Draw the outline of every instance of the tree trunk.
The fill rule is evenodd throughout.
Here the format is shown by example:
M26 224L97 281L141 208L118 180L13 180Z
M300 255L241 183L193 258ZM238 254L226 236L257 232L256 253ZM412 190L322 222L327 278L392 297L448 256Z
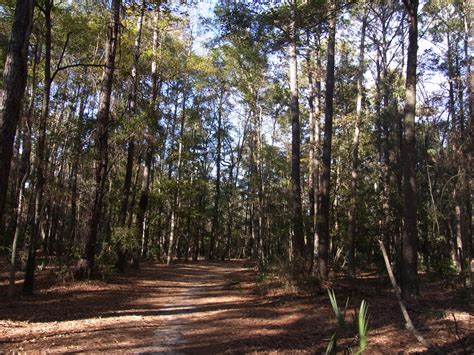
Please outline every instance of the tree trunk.
M404 197L404 224L403 247L402 286L402 294L404 299L416 298L418 294L417 259L417 213L416 198L417 194L416 175L415 167L416 163L415 138L415 123L416 89L417 53L417 45L418 29L417 22L418 0L403 0L409 20L409 44L407 52L406 97L404 116L404 140L403 153Z
M140 54L141 41L142 27L145 7L144 2L141 7L137 25L137 31L134 48L134 59L131 74L130 85L129 83L128 113L129 118L132 119L136 112L136 104L138 80L138 69ZM119 225L123 227L125 224L129 204L130 192L132 180L132 175L135 151L135 144L133 134L128 142L126 171L123 189L123 192L119 217Z
M147 140L147 147L145 155L145 165L142 180L142 185L137 215L138 233L137 237L141 237L144 235L142 246L142 256L146 257L148 252L148 234L145 229L145 218L148 205L151 178L152 176L152 165L155 148L155 141L158 128L156 124L153 124L150 128L149 136ZM158 37L158 22L159 12L156 11L153 18L153 46L152 44L153 58L151 67L152 85L151 100L152 112L155 112L158 93L157 53Z
M212 225L211 238L209 248L209 259L214 259L216 254L214 250L216 241L220 233L221 226L220 225L220 212L219 208L221 195L221 159L222 137L222 114L224 94L224 89L222 89L220 95L217 116L217 130L216 134L217 138L216 157L216 175L214 203L214 212Z
M153 158L153 150L152 146L148 146L145 155L145 164L142 177L142 181L141 188L140 197L138 205L137 218L137 238L142 239L145 227L145 216L148 203L150 180L150 175ZM147 243L143 237L141 256L146 256L147 252Z
M107 29L106 50L105 56L106 60L106 67L103 74L100 92L99 105L97 113L97 117L95 137L96 153L94 164L95 168L95 180L94 195L92 199L92 204L88 221L88 229L85 239L81 257L78 262L75 276L80 279L92 276L94 266L97 238L99 228L101 221L103 199L106 190L105 186L107 177L108 159L108 130L112 88L115 65L115 58L119 32L121 0L112 0L112 11L109 25Z
M15 273L16 261L19 237L20 237L21 222L24 206L24 193L25 185L29 177L30 171L31 136L31 122L32 108L27 115L24 129L23 142L23 150L20 169L20 180L18 188L17 206L14 219L15 229L11 250L10 274L9 277L9 297L14 296L15 286ZM33 107L32 103L31 107Z
M136 112L136 104L138 80L138 68L140 56L141 39L143 20L145 8L145 2L143 1L137 23L137 32L134 47L134 57L129 86L129 94L127 106L127 114L130 120L132 119ZM130 193L132 182L133 169L135 152L135 143L133 133L127 143L127 156L126 169L119 214L118 226L124 229L127 217L127 212L129 208ZM127 250L123 250L123 247L119 241L117 248L117 252L118 258L116 264L117 269L121 272L123 272L125 267Z
M24 192L26 183L30 175L31 169L31 123L31 119L34 113L34 109L37 85L37 67L39 63L41 55L38 43L35 46L32 78L29 109L24 121L23 145L22 154L19 172L19 180L17 198L17 204L14 219L14 236L11 249L11 256L9 282L9 297L13 297L15 290L15 271L18 245L21 228L21 218L23 213L24 201Z
M42 9L45 19L45 47L44 70L44 82L42 108L38 130L39 130L35 161L36 165L35 209L34 225L33 234L30 243L23 287L23 293L29 295L33 294L36 250L37 243L40 238L41 225L43 221L43 193L45 184L46 166L46 130L50 107L50 99L52 82L51 71L52 30L52 25L51 14L53 7L53 1L46 0Z
M69 215L67 234L71 241L75 243L77 236L77 232L78 192L78 175L79 171L80 157L82 150L82 143L83 123L86 104L87 96L84 92L81 96L79 104L79 110L76 129L73 146L73 152L70 181L71 199L71 207Z
M15 134L19 119L21 110L21 104L25 89L27 80L28 51L29 39L31 31L33 16L34 0L17 0L14 15L10 40L6 55L6 60L3 73L3 86L0 90L0 232L2 229L2 222L8 187L9 177Z
M307 58L308 68L309 96L308 95L309 115L310 141L309 164L309 186L308 188L310 208L311 230L313 244L311 249L310 272L314 272L314 268L318 253L319 239L317 228L317 219L319 204L319 181L320 159L320 107L321 79L320 40L319 28L313 39L316 42L311 45L309 37L308 40L308 46L312 46L308 50L308 54Z
M335 46L336 24L335 4L334 0L331 2L328 28L329 34L328 38L327 55L326 90L324 138L322 152L322 172L320 184L320 193L321 205L318 223L319 245L319 274L321 280L328 280L329 245L330 241L329 228L330 196L330 184L332 137L333 105L334 82L335 68Z
M466 0L463 3L463 7L464 17L463 15L464 29L463 44L466 69L467 80L466 80L468 100L468 117L470 117L469 121L466 123L468 127L466 140L471 143L467 145L467 154L466 159L467 161L466 176L472 176L473 166L472 157L472 153L474 150L474 93L473 89L474 83L474 76L471 70L472 62L472 55L469 54L469 38L473 38L474 32L472 24L474 17L472 10L472 1ZM469 182L466 186L466 214L467 228L466 232L467 238L467 248L466 252L468 261L471 262L473 250L472 236L473 232L472 205L472 201L470 198L472 191ZM472 270L470 273L470 282L472 286Z
M303 262L305 254L304 235L302 211L300 171L300 158L301 160L300 147L301 140L300 133L299 108L298 81L297 78L297 57L296 48L297 44L296 15L296 0L291 3L291 19L289 31L290 35L289 52L288 51L289 59L290 95L291 126L292 128L292 146L291 169L291 196L292 214L293 236L293 251L295 259L302 259L298 261Z
M348 264L349 275L352 277L356 277L355 258L355 247L357 214L357 184L358 176L359 154L359 145L360 125L363 109L363 100L364 88L363 84L365 69L364 57L365 53L365 38L367 22L368 8L369 7L365 6L362 20L361 37L359 52L359 69L357 81L357 91L356 114L353 140L352 163L351 186L351 191L350 204L348 212L348 237L347 242Z
M175 190L173 196L173 201L171 206L170 229L168 249L167 260L167 264L169 265L173 259L173 255L176 231L177 227L177 213L180 207L180 194L181 172L182 158L184 138L184 133L186 109L186 103L187 97L186 93L187 87L187 78L183 88L183 97L181 117L180 130L179 140L178 145L178 153L177 170L175 180Z

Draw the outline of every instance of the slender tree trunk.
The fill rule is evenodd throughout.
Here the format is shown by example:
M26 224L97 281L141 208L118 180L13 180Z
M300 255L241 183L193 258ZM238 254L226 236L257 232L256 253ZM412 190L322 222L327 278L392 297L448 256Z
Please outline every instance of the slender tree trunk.
M304 234L302 210L300 171L300 162L301 156L300 149L301 139L300 134L299 107L298 82L297 77L297 55L296 51L297 41L296 16L296 10L297 4L294 0L291 5L291 15L289 33L290 33L289 54L289 66L290 88L290 106L292 134L291 183L291 196L292 214L293 236L293 251L295 259L301 259L300 262L304 260L305 253Z
M141 7L137 25L137 31L134 48L134 59L131 73L131 77L129 86L128 113L129 118L132 119L136 112L136 104L138 80L138 69L140 54L141 41L142 27L145 8L144 1ZM132 180L135 150L135 143L133 135L131 136L128 142L126 171L122 193L122 198L119 216L119 225L123 227L125 225L129 203Z
M145 227L145 216L148 203L149 192L150 182L150 175L153 158L153 148L149 145L147 148L145 155L145 164L143 172L142 179L140 197L138 205L137 218L136 225L137 223L137 238L142 239ZM143 239L141 256L146 256L147 252L147 244L144 239Z
M21 104L25 89L27 80L28 51L29 39L32 25L34 0L17 0L14 15L10 40L6 55L6 60L3 72L3 86L0 90L0 233L3 229L2 222L8 187L9 177L15 134L19 119L21 110Z
M264 267L266 263L265 242L265 237L267 234L265 231L266 227L265 218L266 220L265 203L265 187L264 180L263 157L262 134L262 109L259 105L259 113L256 117L257 121L256 148L256 156L257 178L257 186L258 198L257 202L258 210L258 238L257 253L260 265Z
M171 209L169 242L168 246L167 263L169 265L173 259L173 255L176 231L177 227L177 213L180 207L180 194L181 172L184 134L187 94L186 96L187 84L187 78L183 88L183 97L181 117L180 132L178 146L178 156L177 169L175 181L175 189Z
M322 173L320 185L320 193L321 205L318 223L319 245L319 274L321 280L327 280L329 271L328 267L329 257L330 232L329 223L330 201L330 182L332 138L333 106L334 81L335 63L335 46L336 24L335 4L332 0L330 8L330 12L328 28L329 32L327 51L326 93L325 112L324 138L322 152Z
M142 249L142 256L146 257L148 252L148 234L145 229L145 220L148 204L152 170L152 165L155 148L155 141L158 128L156 124L153 124L150 128L149 136L147 139L147 147L145 155L145 165L142 180L142 185L137 216L138 232L138 237L144 235ZM151 67L152 85L152 97L151 102L152 108L152 112L155 112L158 93L158 83L157 60L158 30L158 24L159 12L156 11L153 18L153 46L152 44L153 58Z
M348 212L348 237L347 241L348 263L349 274L352 278L356 276L355 259L355 247L357 214L357 182L358 178L360 125L363 109L363 100L364 88L363 84L365 69L365 38L367 22L368 8L369 7L365 6L362 20L361 37L359 52L359 69L357 81L357 91L356 114L353 141L352 162L351 185L351 193L350 204Z
M78 192L78 178L81 150L82 152L82 142L83 124L87 95L83 94L80 99L79 106L79 112L77 120L76 132L75 132L73 153L70 182L71 200L71 206L68 224L67 235L71 240L72 242L76 242L77 232Z
M138 79L138 68L140 56L142 29L145 8L145 4L143 1L142 3L137 23L137 32L134 47L134 57L129 86L129 93L127 107L129 119L132 119L136 112L136 106ZM127 211L129 210L130 194L132 180L135 151L135 140L133 134L132 134L127 143L127 156L126 169L123 188L122 191L122 197L120 206L118 224L121 228L125 228L127 217ZM124 272L127 252L119 242L117 248L117 259L116 266L119 272Z
M311 230L313 244L311 250L310 273L314 272L314 267L318 252L319 238L317 228L317 220L319 201L319 179L320 151L319 147L320 143L320 102L321 84L320 79L321 69L319 28L317 33L314 36L314 42L312 46L308 37L308 46L309 46L307 59L308 67L309 97L308 96L309 111L310 141L309 164L309 186L308 188L310 208Z
M30 243L23 287L23 293L29 295L33 294L34 288L34 280L36 249L37 243L40 238L41 225L43 221L44 210L43 199L43 193L46 180L46 132L47 122L49 115L50 107L51 85L52 87L51 66L52 34L52 25L51 14L53 7L53 1L49 0L45 0L42 10L45 18L45 46L44 69L44 86L42 108L39 125L39 133L36 151L36 177L35 200L35 213L33 234Z
M30 164L31 142L31 121L32 109L30 109L26 119L23 137L23 151L21 160L20 173L21 180L20 180L18 189L17 206L14 219L15 229L11 250L10 272L9 279L9 297L14 296L15 286L15 273L16 261L19 237L20 237L21 222L24 206L24 192L25 186L30 174ZM34 107L32 103L31 108ZM34 102L33 98L31 102Z
M98 231L101 223L103 200L106 190L105 184L107 179L108 157L108 130L112 88L114 76L115 62L115 57L119 33L121 0L112 0L111 9L111 16L109 24L107 28L106 51L106 67L103 74L101 86L95 136L96 154L94 163L95 171L95 184L90 215L88 221L88 228L81 257L78 262L76 272L76 278L82 278L91 277L94 267Z
M209 248L209 259L214 259L216 255L215 250L215 243L220 233L221 228L220 223L220 208L219 210L221 195L221 160L222 138L222 115L224 94L224 90L222 89L220 94L219 101L217 116L217 130L216 134L217 138L216 157L216 175L214 203L214 211L210 243Z
M464 14L463 18L464 22L464 31L463 42L466 71L467 80L466 80L468 100L468 115L471 119L466 123L468 127L466 139L471 143L467 145L467 155L466 159L467 163L466 180L468 176L472 176L473 166L472 157L472 153L474 150L474 93L473 89L474 83L474 74L471 69L472 63L472 55L469 54L469 38L473 38L474 34L474 30L471 23L474 21L474 15L472 9L473 2L468 0L463 1L463 10ZM468 182L466 185L466 211L467 229L466 233L467 237L467 260L471 261L473 254L473 248L472 237L473 233L472 202L470 198L472 191L471 186ZM471 271L470 276L470 282L472 286L473 273Z
M403 0L409 20L409 44L407 52L406 97L404 116L404 140L403 155L404 189L404 224L403 247L402 286L402 292L403 298L407 299L416 298L418 294L417 255L417 246L418 242L417 231L417 213L416 198L417 194L416 175L415 167L416 163L415 136L416 83L417 57L418 25L418 0Z

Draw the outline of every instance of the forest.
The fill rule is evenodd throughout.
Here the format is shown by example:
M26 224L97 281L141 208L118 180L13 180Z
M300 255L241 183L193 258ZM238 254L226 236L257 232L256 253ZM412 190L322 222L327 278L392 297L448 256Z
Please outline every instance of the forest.
M239 1L221 0L0 0L0 304L0 351L199 353L423 353L470 353L474 348L472 281L474 270L472 232L474 117L472 50L474 2L470 0L307 0Z

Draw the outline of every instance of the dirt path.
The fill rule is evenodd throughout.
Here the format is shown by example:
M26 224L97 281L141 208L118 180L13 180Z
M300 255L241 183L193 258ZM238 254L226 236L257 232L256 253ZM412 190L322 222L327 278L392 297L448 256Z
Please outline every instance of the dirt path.
M45 287L35 297L18 299L13 302L2 299L0 306L0 351L42 351L67 353L88 352L117 352L161 354L261 353L322 353L334 329L334 321L325 292L310 297L268 292L259 296L255 282L256 274L253 269L244 267L244 263L235 261L222 263L196 263L172 265L144 265L140 271L119 277L108 283L95 281L69 284L61 287ZM339 295L345 297L349 290L357 304L361 297L367 299L371 308L371 328L368 353L395 353L399 350L418 351L423 350L403 327L403 323L389 289L380 286L378 280L369 281L362 287L340 285ZM469 347L472 343L468 337L472 329L470 309L451 309L457 316L459 338L454 332L453 324L449 322L450 313L440 313L439 308L448 306L444 300L435 299L415 315L415 319L423 322L428 328L424 330L425 337L445 346L448 351L463 353L463 345ZM351 335L341 341L347 346L351 343Z

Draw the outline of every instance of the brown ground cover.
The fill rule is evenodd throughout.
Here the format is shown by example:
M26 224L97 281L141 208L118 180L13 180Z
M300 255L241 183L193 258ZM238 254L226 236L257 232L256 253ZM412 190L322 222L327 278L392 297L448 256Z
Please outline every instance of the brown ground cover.
M6 281L3 273L0 288L0 352L34 352L43 351L61 353L94 352L160 353L165 354L260 353L322 353L336 327L326 291L322 289L312 294L295 292L284 279L274 276L257 281L257 272L242 261L228 261L219 263L200 262L174 265L144 264L141 270L115 276L108 281L71 282L58 285L50 269L39 273L39 290L34 297L20 297L10 300L6 297ZM408 306L414 322L425 337L438 345L447 353L472 353L474 348L472 295L447 281L423 281L421 302ZM333 285L341 305L349 295L351 300L347 319L352 318L354 308L363 299L369 302L370 321L367 353L393 354L424 352L423 348L403 325L403 320L388 282L368 273L355 282L343 278L335 279ZM357 350L352 332L347 331L339 343L342 348Z

